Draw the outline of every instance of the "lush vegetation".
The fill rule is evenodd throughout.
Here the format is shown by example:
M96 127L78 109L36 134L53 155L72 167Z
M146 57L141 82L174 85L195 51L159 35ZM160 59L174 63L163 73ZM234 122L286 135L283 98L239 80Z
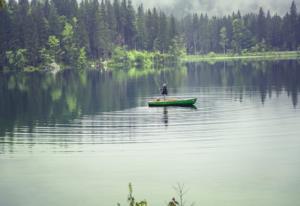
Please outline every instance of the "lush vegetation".
M85 0L81 1L73 0L10 0L6 1L0 0L0 68L16 69L53 68L58 68L57 64L61 66L73 68L84 68L92 62L100 66L107 60L111 58L117 62L108 62L117 66L124 61L126 66L144 66L148 67L161 61L177 60L185 53L196 55L201 55L211 53L238 53L293 50L299 49L300 41L300 16L293 1L289 12L282 16L265 12L261 7L258 13L251 13L243 15L239 12L223 17L210 17L206 14L190 14L180 19L155 8L145 10L142 5L135 9L132 4L131 0Z
M159 51L155 51L151 52L144 50L130 50L128 51L122 47L117 47L113 50L111 58L108 62L108 66L114 68L124 68L128 69L133 68L142 68L147 69L164 67L178 63L181 58L185 56L185 52L183 40L178 37L173 40L170 46L168 53L162 53Z

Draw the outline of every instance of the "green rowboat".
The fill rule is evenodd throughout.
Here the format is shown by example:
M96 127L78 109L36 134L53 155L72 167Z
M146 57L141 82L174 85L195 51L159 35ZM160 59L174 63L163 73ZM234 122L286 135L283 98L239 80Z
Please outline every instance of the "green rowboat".
M180 99L172 98L173 99L169 98L164 99L162 98L157 98L159 99L152 100L148 102L148 105L151 106L192 106L196 103L197 99L197 98Z

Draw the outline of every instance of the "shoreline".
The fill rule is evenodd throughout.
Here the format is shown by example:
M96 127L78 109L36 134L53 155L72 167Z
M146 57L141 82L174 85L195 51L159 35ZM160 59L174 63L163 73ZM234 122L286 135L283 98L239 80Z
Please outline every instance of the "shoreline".
M266 60L295 60L300 59L300 51L282 51L278 52L252 52L241 54L226 54L212 53L204 55L187 55L181 59L184 62L215 62L228 61L243 60L247 61L248 60L259 60L257 61Z
M203 55L184 55L183 57L179 57L177 61L174 62L188 63L207 62L213 64L219 62L242 61L246 62L253 61L269 61L292 60L300 60L300 51L271 51L267 52L251 52L239 54L229 54L211 53ZM119 62L113 58L107 59L103 61L94 61L88 60L89 69L111 69L113 70L119 68L136 68L136 62L142 63L143 67L146 69L153 68L153 64L165 64L161 62L163 62L169 57L168 54L164 54L152 52L140 51L133 50L129 51L126 51L126 55L131 52L135 52L139 54L139 56L134 58L127 58L129 62ZM1 73L16 71L21 72L48 71L53 72L54 70L50 69L42 69L39 67L27 66L22 70L18 70L4 69L0 70ZM71 67L61 64L56 65L60 68L55 70L57 72L63 70L70 69ZM158 55L159 59L155 60L154 55ZM172 62L172 61L167 61L168 63ZM143 55L141 59L140 55Z

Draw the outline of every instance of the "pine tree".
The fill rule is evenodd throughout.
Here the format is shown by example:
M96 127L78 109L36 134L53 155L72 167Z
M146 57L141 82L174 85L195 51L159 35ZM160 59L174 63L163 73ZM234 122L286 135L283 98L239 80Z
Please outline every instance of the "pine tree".
M168 24L166 15L162 12L160 12L159 19L159 25L157 41L159 42L159 46L157 48L159 51L163 53L167 51L169 46L168 41L168 32L167 27L168 29Z
M90 14L90 18L88 24L88 29L91 51L91 55L93 59L98 58L102 55L101 46L101 41L100 37L101 29L100 24L99 26L100 18L99 4L98 0L93 0L93 1L89 7L89 9L88 13Z
M220 39L220 33L219 35L220 29L219 22L216 17L213 17L210 21L210 49L208 50L214 51L218 51L218 52L222 51L220 47L220 43L219 45Z
M182 30L184 33L185 38L186 42L186 46L189 53L193 52L194 48L194 32L193 32L195 28L193 26L193 22L192 17L191 15L187 15L181 20Z
M74 31L74 24L76 24L76 19L74 19L73 26L71 23L65 22L64 31L63 29L62 35L61 33L62 39L61 44L63 52L62 59L66 64L71 65L75 62L76 58L77 47L76 47Z
M57 11L60 16L66 16L70 21L72 18L77 16L77 12L78 8L77 0L52 0L52 3L53 1L55 8L56 6Z
M37 58L38 54L38 51L44 47L47 43L47 42L49 35L49 25L44 13L43 6L39 1L33 0L31 2L31 14L33 23L32 28L33 28L34 42L35 47L33 49L34 54ZM34 60L37 61L39 60Z
M261 9L260 7L259 12L257 19L257 25L256 32L257 40L258 42L262 42L263 39L266 39L266 19L265 14L262 8Z
M270 30L271 36L271 43L272 47L278 49L282 46L283 42L282 40L283 40L282 32L281 32L283 27L282 22L282 21L281 17L276 14L272 17L271 22Z
M18 8L17 10L15 22L16 22L18 39L19 39L18 46L20 48L24 48L28 47L27 42L30 37L31 33L31 29L29 13L29 4L28 0L20 0L17 8Z
M195 55L198 51L199 43L200 34L199 27L199 18L197 14L195 14L193 15L192 26L192 44L193 52Z
M136 44L136 48L140 50L144 50L146 47L146 35L145 20L145 16L144 11L142 3L138 8L136 24L137 26L137 31Z
M49 35L53 35L58 36L60 35L62 31L64 26L62 22L61 22L56 8L54 2L53 4L52 0L50 4L48 0L46 0L45 4L44 5L44 12L46 20L49 26Z
M245 32L244 34L245 29L244 25L243 20L242 20L238 18L236 19L234 19L232 23L233 27L233 34L232 47L235 53L240 53L243 48L243 43Z
M12 23L10 17L9 18L8 8L7 6L3 4L2 6L3 6L0 10L0 49L0 68L4 67L6 63L5 60L6 60L5 55L5 50L6 52L9 48L9 39L11 38L9 35L11 28L12 30L11 25Z
M124 26L124 34L125 42L129 48L130 49L136 48L135 42L137 33L136 27L135 14L134 8L133 8L131 0L128 0L127 4L128 5L124 7L125 9L125 22L126 22Z
M106 11L104 1L102 0L100 8L100 18L99 22L100 30L100 41L102 53L101 56L105 58L108 57L111 52L112 48L111 44L110 42L112 41L109 34L109 29L106 20Z
M146 25L147 43L147 50L152 51L154 50L154 44L157 38L159 29L159 19L158 14L156 8L153 8L152 12L150 9L147 11L146 20Z
M87 30L88 20L88 15L86 5L87 4L82 1L80 4L80 6L78 12L78 25L75 29L75 36L77 45L82 48L85 48L85 52L87 52L89 57L90 55L91 57L90 48L89 35Z
M227 31L226 27L222 27L220 31L220 44L223 49L224 53L225 55L226 53L226 49L228 41L227 35Z
M17 48L21 48L19 46L19 37L18 39L19 34L19 30L17 21L17 17L18 5L16 1L17 0L9 0L7 10L9 17L9 21L7 21L7 24L3 24L3 26L7 26L6 27L7 34L9 38L8 39L7 46L9 50L17 50Z
M178 35L178 29L176 25L177 25L175 17L174 17L172 14L170 18L169 29L169 39L171 40Z
M115 11L112 4L111 4L110 0L106 0L105 2L106 10L106 20L105 20L108 26L109 32L109 36L111 37L111 41L114 42L115 42L117 35L117 22L115 14Z
M231 15L220 17L210 17L206 14L189 14L180 19L153 8L144 11L142 4L135 11L130 0L114 0L112 4L109 0L101 0L101 5L98 0L84 0L80 1L74 0L8 0L5 4L2 0L0 12L0 67L13 66L9 62L15 60L17 56L22 57L23 61L19 61L18 66L23 65L37 66L51 60L51 49L49 45L49 39L55 37L59 43L56 49L60 53L55 55L55 61L66 64L76 64L84 65L86 53L90 59L101 59L110 57L113 46L124 46L123 49L133 49L166 52L174 52L182 42L190 54L227 51L240 52L249 50L258 51L263 51L267 49L286 50L294 50L298 48L300 43L300 18L294 1L291 5L290 10L285 16L273 15L268 11L266 15L261 7L258 14L250 13L242 16L239 11Z
M117 35L120 34L121 34L121 17L120 8L120 4L119 0L114 0L113 4L113 8L116 21L116 29Z
M199 33L199 52L202 53L208 53L209 51L209 46L210 48L209 41L209 36L210 38L209 29L209 20L207 15L203 16L202 14L200 15L199 26L200 24L199 28L200 32Z
M288 35L289 33L287 40L288 48L291 50L295 50L297 47L297 20L298 22L297 10L295 2L293 1L291 5L290 10L288 27Z

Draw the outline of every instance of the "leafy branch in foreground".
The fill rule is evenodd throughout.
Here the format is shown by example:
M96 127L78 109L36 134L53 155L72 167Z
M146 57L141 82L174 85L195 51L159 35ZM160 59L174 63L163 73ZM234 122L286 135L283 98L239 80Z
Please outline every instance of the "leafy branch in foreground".
M185 185L183 184L178 183L177 185L172 188L176 191L176 192L179 199L179 201L178 205L181 206L186 206L187 202L185 199L185 195L187 194L189 190L185 188ZM194 202L190 204L190 206L194 206L195 204ZM172 206L174 205L170 205L170 204L169 202L169 206ZM174 198L173 198L174 200L176 199Z
M166 205L168 206L185 206L187 205L187 201L185 200L185 196L188 192L189 190L185 188L185 185L183 184L178 183L177 185L172 188L176 191L176 195L178 196L179 202L176 201L175 197L173 197L171 201ZM146 200L141 201L137 203L133 195L133 188L131 183L129 183L129 194L127 199L129 206L146 206L148 205ZM194 206L195 204L194 202L189 205L190 206ZM117 206L121 206L121 204L117 202Z
M129 206L147 206L147 201L145 200L138 202L136 202L134 197L133 194L133 188L131 183L129 183L129 194L127 199ZM120 203L117 203L117 206L121 206Z

